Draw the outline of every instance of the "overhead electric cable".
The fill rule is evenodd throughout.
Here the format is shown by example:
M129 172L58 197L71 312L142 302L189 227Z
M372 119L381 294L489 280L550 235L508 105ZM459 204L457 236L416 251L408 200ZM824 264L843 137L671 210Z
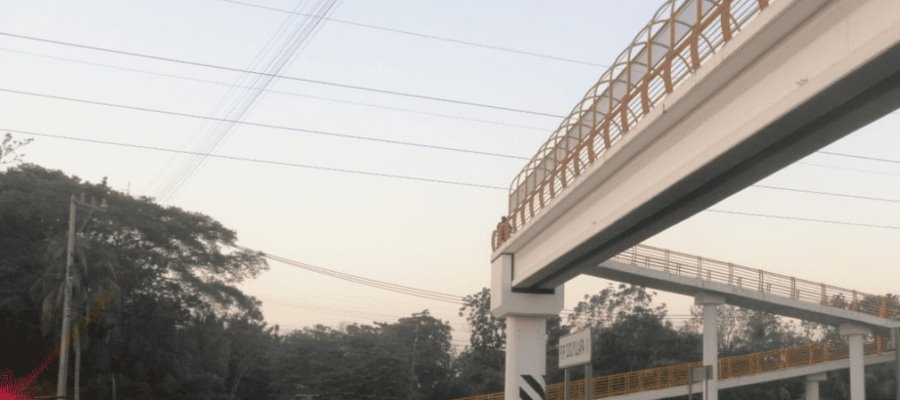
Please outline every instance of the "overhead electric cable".
M900 199L896 199L875 197L857 195L841 193L820 191L809 190L793 188L762 185L754 185L750 187L772 190L775 190L793 192L810 194L828 196L849 198L874 201L896 203L900 203Z
M272 37L263 50L257 54L256 60L248 69L255 70L261 67L261 71L267 75L243 74L219 103L220 106L227 103L231 105L223 115L225 120L239 121L243 119L274 79L272 76L279 74L292 59L305 48L318 29L323 17L327 16L334 8L339 0L320 0L314 7L314 16L294 24L295 15L284 22L276 35ZM190 156L187 162L175 167L176 171L169 181L162 185L162 189L157 197L162 204L167 203L196 172L207 158L203 156ZM207 131L199 147L194 150L207 154L216 149L231 132L237 123L220 121L213 124ZM244 81L250 81L251 88L241 89L237 87ZM283 33L288 36L287 40L278 43ZM297 6L298 10L305 5L305 1ZM166 168L177 163L167 163ZM270 48L274 50L272 54L268 55Z
M840 166L820 164L816 163L812 163L804 161L799 161L795 164L815 167L848 171L862 173L874 174L894 176L900 176L900 173L895 173L891 172L857 168Z
M430 116L441 118L522 129L548 133L553 128L545 128L499 121L468 117L458 115L446 114L414 109L378 104L305 94L296 92L267 88L262 92L309 99L365 107ZM79 64L162 77L222 86L235 87L245 89L252 88L249 86L238 86L222 81L204 79L127 67L81 60L38 53L0 48L0 51L17 54Z
M892 225L886 225L862 223L811 218L777 215L744 212L727 210L711 209L705 210L705 212L714 213L756 217L763 218L789 220L793 221L810 222L828 224L842 225L860 227L896 230L900 230L900 226Z
M463 304L462 296L441 292L417 288L373 279L341 272L334 270L316 266L273 254L252 249L241 246L235 246L238 248L247 251L261 253L265 258L313 272L343 280L394 292L433 300L458 304Z
M606 65L588 61L539 53L531 51L515 49L511 48L465 40L457 39L422 33L363 23L331 17L324 18L331 22L400 34L464 45L517 54L591 66L602 67L609 67ZM218 0L221 1L238 5L282 13L296 14L310 16L307 14L297 13L290 10L235 0Z
M883 162L888 163L900 164L900 160L873 157L861 155L842 153L838 152L826 151L817 151L817 153L822 154L841 157L860 159L871 161Z
M104 102L92 100L25 91L4 88L0 88L0 92L59 100L87 104L168 115L213 121L227 122L236 124L318 135L391 144L417 147L445 151L474 154L478 155L523 160L527 161L528 157L469 149L387 139L302 128L221 118L144 107ZM202 152L193 152L197 154L205 154Z
M254 71L208 63L122 50L108 48L58 40L18 34L7 32L0 32L0 36L3 36L52 44L110 53L168 62L183 64L226 71L268 76L281 79L370 92L434 101L513 112L556 118L564 118L564 115L553 114L511 107L501 106L462 100L390 90L321 80L274 74L268 74L258 71Z
M358 170L353 170L285 162L271 160L227 155L209 154L210 157L239 161L276 165L344 173L365 175L398 179L473 187L500 190L508 190L504 187L471 183L410 176L389 174ZM0 131L6 131L21 134L41 137L115 146L138 149L184 154L194 154L194 152L169 148L103 140L23 130L4 128L0 128ZM762 188L822 195L855 198L869 200L889 202L899 202L895 199L880 198L839 193L811 191L800 189L776 187L761 185L755 186ZM844 223L840 221L814 220L812 222ZM757 216L769 218L782 218L778 216L765 215ZM738 213L713 210L705 210L711 212ZM847 223L859 226L865 226L869 224Z
M215 158L247 162L326 171L404 180L481 188L506 191L508 189L503 187L464 182L395 174L383 173L361 170L355 170L313 165L294 163L263 159L216 154L205 154L206 156ZM139 149L193 155L197 155L201 153L184 150L103 140L23 130L0 127L0 131L4 131L27 135L74 141Z

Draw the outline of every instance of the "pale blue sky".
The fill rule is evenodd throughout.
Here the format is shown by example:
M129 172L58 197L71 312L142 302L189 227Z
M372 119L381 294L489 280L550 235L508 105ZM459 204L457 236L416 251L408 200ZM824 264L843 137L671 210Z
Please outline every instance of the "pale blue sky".
M489 284L489 234L507 205L505 191L444 185L209 159L170 203L211 215L237 231L244 245L345 272L449 293L470 294ZM566 114L601 73L601 68L432 40L326 21L318 33L281 74L561 114ZM242 68L247 67L288 15L215 0L0 1L2 31ZM352 21L601 63L610 63L653 14L660 1L379 1L342 0L331 16ZM703 213L653 238L647 243L877 293L896 291L900 232ZM244 120L502 153L530 156L559 123L557 119L278 80L270 88L281 91L490 120L544 129L537 130L448 119L266 92ZM0 87L197 114L210 114L228 87L50 59L23 52L231 83L239 74L0 37ZM216 153L323 166L506 186L525 161L348 140L238 125ZM355 321L387 320L426 308L460 328L456 307L361 287L273 263L270 271L244 288L263 300L267 319L288 326ZM197 120L42 99L0 92L0 127L166 147L179 147L205 124ZM27 148L27 160L95 181L106 175L114 188L157 197L152 182L172 158L169 154L39 138ZM750 188L715 207L721 209L894 225L900 224L900 204L831 198ZM809 165L793 165L765 182L784 186L900 199L900 165L812 155L808 163L873 170L881 173L861 173ZM836 151L900 159L900 116L891 114L830 147ZM578 278L567 286L567 306L606 283L592 278ZM685 314L689 298L665 296L675 314ZM293 10L300 1L247 0L257 4Z

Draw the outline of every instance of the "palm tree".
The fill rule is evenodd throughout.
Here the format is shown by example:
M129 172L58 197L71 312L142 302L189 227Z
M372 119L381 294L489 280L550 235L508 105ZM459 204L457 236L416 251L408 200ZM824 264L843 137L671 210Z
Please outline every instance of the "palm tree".
M91 323L97 319L98 313L110 305L115 304L120 292L116 279L117 260L115 253L107 247L97 244L95 240L82 236L76 238L72 269L72 293L71 304L73 313L72 340L75 359L74 384L74 400L80 400L81 350L88 345L87 331ZM64 290L64 272L66 241L64 237L49 241L45 254L46 266L41 276L31 290L42 300L42 329L45 334L56 331L62 314Z

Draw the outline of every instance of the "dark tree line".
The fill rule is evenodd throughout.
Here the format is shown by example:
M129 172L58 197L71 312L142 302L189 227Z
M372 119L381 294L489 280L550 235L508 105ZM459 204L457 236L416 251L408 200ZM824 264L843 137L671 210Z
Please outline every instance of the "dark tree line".
M74 286L73 360L78 391L83 399L357 399L446 399L503 390L505 322L489 313L490 293L487 288L466 297L460 312L470 327L468 347L454 352L450 325L424 311L391 323L355 324L338 329L319 325L284 333L264 322L258 301L240 291L235 285L264 271L267 265L261 255L235 248L236 234L208 216L156 204L149 198L135 198L110 189L104 182L93 184L32 164L0 171L0 370L23 377L59 346L62 277L65 255L68 198L72 193L106 199L110 206L104 214L80 214L73 269ZM664 304L654 304L654 294L638 286L612 285L584 297L571 314L548 321L547 369L550 383L562 381L562 372L556 368L558 337L578 329L592 329L593 365L596 376L701 360L698 321L685 318L673 324ZM835 329L808 323L793 324L771 314L721 306L719 326L722 356L745 354L827 339L841 340ZM792 399L802 397L803 379L792 379L722 392L722 399ZM878 398L891 396L892 370L884 366L867 368L870 392ZM830 399L847 399L846 371L833 372L821 392ZM55 363L41 378L33 394L49 394L55 391ZM11 154L15 147L7 139L3 154Z

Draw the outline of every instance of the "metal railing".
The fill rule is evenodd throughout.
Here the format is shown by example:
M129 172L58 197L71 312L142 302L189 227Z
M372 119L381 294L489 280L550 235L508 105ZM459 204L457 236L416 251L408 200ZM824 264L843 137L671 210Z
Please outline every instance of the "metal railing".
M727 357L719 359L719 379L722 380L812 365L849 358L848 346L843 343L818 343L736 356ZM701 366L701 362L694 362L597 377L592 379L591 383L594 396L600 398L663 389L680 386L686 386L688 382L688 371L692 368ZM569 383L569 400L584 400L584 380L577 380ZM562 400L564 388L562 383L546 385L547 400ZM865 355L880 354L891 349L886 348L884 339L865 345ZM500 392L459 398L454 400L502 400L504 393Z
M513 232L518 231L609 149L617 144L637 123L692 74L751 20L769 5L770 0L668 0L658 10L651 20L590 89L512 182L510 187L508 219ZM503 243L493 240L494 250Z
M781 296L800 301L861 312L871 315L889 319L900 319L900 299L895 295L880 296L775 273L698 256L644 245L637 245L613 257L615 261L681 276L698 278L710 282L722 283L740 288Z

